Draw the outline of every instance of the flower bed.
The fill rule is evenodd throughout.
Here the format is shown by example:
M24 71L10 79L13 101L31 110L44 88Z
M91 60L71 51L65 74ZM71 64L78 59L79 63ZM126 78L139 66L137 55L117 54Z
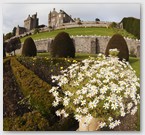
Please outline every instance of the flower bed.
M140 97L138 93L140 88L139 81L134 71L128 62L124 61L119 61L117 57L118 51L113 49L114 50L110 50L110 57L106 57L100 53L97 58L92 58L86 59L79 63L73 64L66 69L61 71L61 75L57 76L52 76L53 82L57 82L58 86L53 87L50 91L55 98L52 104L55 107L59 105L59 104L63 104L64 108L56 111L56 115L59 116L68 117L70 113L75 113L75 119L80 122L83 117L86 118L83 126L88 126L92 118L98 118L100 121L100 128L108 127L112 129L121 124L120 117L124 117L128 114L134 115L137 111L137 106L139 103ZM60 87L63 91L63 94L60 90Z
M45 81L49 84L51 85L55 85L52 81L51 76L54 75L59 75L61 71L61 70L65 69L72 64L77 62L76 60L63 58L57 59L53 58L53 59L45 57L32 57L34 58L28 57L18 57L17 60L27 68L31 70L44 81Z

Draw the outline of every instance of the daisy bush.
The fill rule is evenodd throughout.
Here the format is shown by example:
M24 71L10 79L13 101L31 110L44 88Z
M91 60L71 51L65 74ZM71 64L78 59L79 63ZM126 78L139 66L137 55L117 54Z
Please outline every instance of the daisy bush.
M98 54L98 57L94 58L95 57L90 57L80 62L73 64L66 69L61 71L61 75L57 76L52 76L53 82L57 82L58 86L52 88L50 91L55 98L52 104L55 107L61 104L64 108L56 111L56 115L66 117L73 113L76 120L81 121L82 117L85 117L85 122L86 126L89 124L92 118L100 118L100 128L107 127L111 129L121 124L120 118L125 116L128 114L134 115L137 111L137 106L140 100L139 89L140 88L139 79L137 77L135 72L128 62L124 60L120 62L117 56L119 50L115 49L110 49L110 53L109 58L102 54Z

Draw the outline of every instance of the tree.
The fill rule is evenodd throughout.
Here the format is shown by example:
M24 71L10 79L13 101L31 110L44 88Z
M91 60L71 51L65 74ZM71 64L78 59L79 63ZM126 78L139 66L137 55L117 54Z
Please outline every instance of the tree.
M14 27L12 31L12 35L15 36L16 34L16 29L18 28Z
M119 60L121 60L126 59L124 60L129 61L129 50L126 42L122 35L118 34L114 34L109 41L106 49L105 54L107 56L109 56L109 50L112 49L117 49L119 51L118 56Z
M101 20L97 18L95 20L96 22Z
M14 35L10 32L8 33L4 36L4 40L8 40L9 39Z
M20 37L15 37L17 38L13 38L9 40L6 46L6 52L10 53L14 51L14 56L15 54L15 50L22 48L21 47L21 42L19 38Z
M23 56L27 56L32 57L37 55L37 49L35 43L31 37L28 37L24 42L22 50L22 54Z
M59 32L61 33L58 33L51 44L51 56L54 57L69 57L74 58L75 56L75 47L73 41L70 37L68 33L64 32Z
M39 32L39 28L35 28L34 30L34 34L40 33Z

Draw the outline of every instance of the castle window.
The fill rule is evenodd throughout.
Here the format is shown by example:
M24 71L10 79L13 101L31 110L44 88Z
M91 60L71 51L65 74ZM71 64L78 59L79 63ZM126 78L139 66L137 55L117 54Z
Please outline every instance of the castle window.
M59 14L59 19L61 16L61 14Z

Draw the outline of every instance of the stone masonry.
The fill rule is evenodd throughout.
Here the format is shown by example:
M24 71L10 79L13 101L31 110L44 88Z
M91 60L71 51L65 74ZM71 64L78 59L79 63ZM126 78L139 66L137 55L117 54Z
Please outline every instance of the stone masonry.
M75 45L76 51L78 53L88 53L92 54L101 53L105 53L106 48L109 41L111 37L107 36L73 36L70 38L72 38ZM139 52L140 48L140 40L131 39L127 38L125 38L126 41L129 49L129 53L132 55L134 55L138 57L139 57L140 51ZM50 38L46 39L37 40L33 41L35 42L37 49L38 52L50 52L50 45L53 39L54 38ZM17 50L16 49L16 53L21 54L21 49Z

